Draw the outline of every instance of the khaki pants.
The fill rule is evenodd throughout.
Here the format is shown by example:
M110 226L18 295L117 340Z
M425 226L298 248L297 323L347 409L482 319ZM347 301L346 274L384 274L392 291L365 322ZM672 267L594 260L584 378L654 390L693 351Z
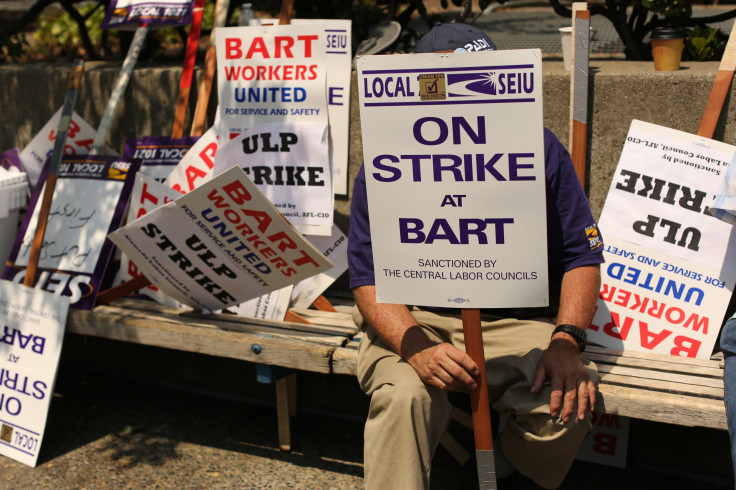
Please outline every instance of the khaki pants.
M583 422L574 417L566 424L549 416L549 384L537 396L529 393L539 358L548 344L555 325L546 319L523 320L482 317L482 324L488 388L492 406L497 412L510 414L509 421L494 447L500 446L505 457L523 474L545 488L556 488L561 484L573 461L580 444L591 428L590 415ZM425 385L411 366L384 345L369 326L364 325L356 307L354 320L367 333L360 343L357 374L361 387L372 398L365 428L364 462L366 489L428 489L432 457L449 423L452 408L444 391ZM412 314L429 337L442 342L448 342L465 351L461 315L443 315L414 308ZM593 363L586 363L590 377L596 384L600 381Z

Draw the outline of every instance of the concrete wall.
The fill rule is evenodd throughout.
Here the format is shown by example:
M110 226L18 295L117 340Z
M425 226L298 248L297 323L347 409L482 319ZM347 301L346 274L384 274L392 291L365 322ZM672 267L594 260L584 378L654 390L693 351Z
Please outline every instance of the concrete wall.
M589 128L588 154L591 205L596 216L600 213L632 119L637 119L696 134L718 70L718 63L687 63L677 72L656 72L651 62L593 60L590 67ZM23 64L0 66L0 101L1 113L0 150L24 147L63 103L69 64ZM117 112L109 134L109 144L121 152L125 139L151 135L168 135L171 131L181 70L177 65L138 65L135 70ZM74 109L94 127L98 125L119 72L119 63L86 63L83 83ZM543 65L545 125L555 132L562 141L567 145L569 129L569 73L564 70L562 61L545 61ZM354 86L351 110L350 183L357 171L362 158L357 91ZM736 116L728 113L732 94L728 95L714 138L736 145ZM337 198L336 203L336 222L343 230L347 230L349 198ZM196 103L197 90L192 89L189 119ZM211 110L216 106L216 88L212 95Z

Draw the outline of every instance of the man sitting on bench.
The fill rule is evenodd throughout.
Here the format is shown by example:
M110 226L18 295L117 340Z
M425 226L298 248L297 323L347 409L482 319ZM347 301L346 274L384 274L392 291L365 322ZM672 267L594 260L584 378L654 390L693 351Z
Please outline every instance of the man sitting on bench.
M580 355L585 346L585 330L592 318L600 286L599 264L603 262L601 241L586 197L578 181L568 153L551 131L544 130L550 304L559 308L506 310L481 310L488 386L493 409L511 416L495 447L496 473L500 480L519 472L545 488L557 488L563 481L583 440L591 428L590 411L594 405L598 377L594 364L584 362ZM362 389L372 398L365 428L364 464L367 489L398 489L429 488L431 459L449 422L451 409L446 390L473 390L478 380L478 367L465 352L460 310L377 303L364 167L355 179L351 209L349 239L349 271L357 307L355 321L366 333L359 346L358 377ZM493 42L480 30L464 24L438 24L418 42L416 52L466 51L468 46L495 49Z

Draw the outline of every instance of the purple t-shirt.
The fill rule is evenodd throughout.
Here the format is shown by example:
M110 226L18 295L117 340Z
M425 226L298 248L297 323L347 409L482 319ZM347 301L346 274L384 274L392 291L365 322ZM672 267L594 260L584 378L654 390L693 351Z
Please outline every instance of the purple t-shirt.
M568 152L552 132L545 128L544 134L546 190L548 253L550 305L557 307L562 276L565 272L580 266L603 263L603 243L587 199L579 182ZM375 285L375 281L364 165L362 165L355 179L351 206L348 248L348 258L351 288L368 285Z

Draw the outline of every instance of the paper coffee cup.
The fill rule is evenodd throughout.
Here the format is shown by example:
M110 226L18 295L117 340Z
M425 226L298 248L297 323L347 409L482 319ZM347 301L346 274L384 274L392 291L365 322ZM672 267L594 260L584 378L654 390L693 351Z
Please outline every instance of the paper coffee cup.
M674 28L662 27L653 30L651 36L652 50L655 68L658 71L672 71L679 70L684 43L684 32Z

